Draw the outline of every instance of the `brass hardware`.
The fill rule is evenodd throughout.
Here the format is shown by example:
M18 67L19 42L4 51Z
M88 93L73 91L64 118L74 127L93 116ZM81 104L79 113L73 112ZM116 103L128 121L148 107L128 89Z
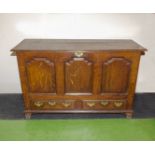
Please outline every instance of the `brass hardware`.
M77 51L76 53L75 51L75 56L78 57L84 56L83 55L83 51Z
M87 102L87 104L90 108L91 107L95 106L96 103L92 102Z
M101 101L101 105L105 106L108 105L108 101Z
M68 102L64 102L65 103L62 103L64 107L65 105L66 109L68 107L72 104Z
M49 101L48 104L52 106L56 105L56 102L54 101Z
M34 106L41 107L43 104L43 102L37 101L33 103L36 105Z
M119 101L115 101L117 102L114 102L114 105L117 107L119 107L123 105L123 102Z

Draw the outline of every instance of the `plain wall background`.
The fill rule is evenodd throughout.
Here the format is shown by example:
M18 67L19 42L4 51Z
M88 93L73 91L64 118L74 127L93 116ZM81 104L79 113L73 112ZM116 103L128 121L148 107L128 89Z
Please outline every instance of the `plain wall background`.
M132 39L136 41L143 46L148 49L148 51L145 56L142 56L140 66L137 84L136 92L155 92L155 14L0 14L0 93L21 93L20 83L17 65L16 57L10 56L10 49L12 48L22 40L26 38L48 38L85 39Z

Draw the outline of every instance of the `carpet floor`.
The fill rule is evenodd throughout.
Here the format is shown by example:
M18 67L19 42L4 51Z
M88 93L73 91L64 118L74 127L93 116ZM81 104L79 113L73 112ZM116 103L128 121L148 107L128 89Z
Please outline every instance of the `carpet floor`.
M49 120L0 120L0 140L6 141L10 140L19 141L45 141L43 140L50 141L87 141L128 141L132 140L133 141L151 141L155 140L155 119L99 119L78 119L74 120L70 119L66 120L62 119L53 120Z
M23 99L21 94L0 94L0 119L25 119L23 111L24 111L23 103ZM134 106L134 113L133 118L155 118L155 93L140 93L142 94L137 94L135 95ZM123 114L33 114L32 117L32 119L68 119L73 118L71 119L88 118L94 119L97 118L125 118L125 115Z

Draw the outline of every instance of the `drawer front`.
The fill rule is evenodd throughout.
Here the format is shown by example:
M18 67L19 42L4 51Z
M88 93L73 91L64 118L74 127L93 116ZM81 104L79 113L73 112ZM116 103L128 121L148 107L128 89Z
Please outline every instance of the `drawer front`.
M126 103L126 101L124 100L105 100L95 101L89 100L91 101L84 101L83 104L83 109L86 110L116 110L125 109Z
M31 109L34 110L92 110L118 110L125 109L126 105L126 100L86 100L82 101L76 100L52 100L42 101L36 100L38 101L31 101Z
M34 110L73 110L75 107L74 101L72 100L65 101L57 100L50 100L46 101L31 101L31 109Z

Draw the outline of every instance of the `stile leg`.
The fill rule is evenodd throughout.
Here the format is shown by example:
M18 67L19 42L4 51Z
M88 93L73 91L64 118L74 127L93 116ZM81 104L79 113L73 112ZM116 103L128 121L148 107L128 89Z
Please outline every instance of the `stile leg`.
M25 117L26 119L30 119L32 114L30 113L25 113Z
M133 113L131 112L127 112L126 114L126 118L131 119L133 115Z

